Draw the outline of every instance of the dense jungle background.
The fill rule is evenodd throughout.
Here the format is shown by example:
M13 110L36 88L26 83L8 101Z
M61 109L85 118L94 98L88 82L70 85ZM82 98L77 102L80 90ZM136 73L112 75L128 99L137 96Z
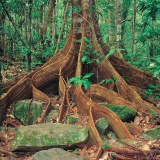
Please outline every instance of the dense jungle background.
M160 121L160 14L160 0L68 0L0 0L0 96L0 159L15 159L19 160L26 159L53 159L57 160L62 159L98 159L102 160L119 159L160 159L159 143L160 129L159 125Z

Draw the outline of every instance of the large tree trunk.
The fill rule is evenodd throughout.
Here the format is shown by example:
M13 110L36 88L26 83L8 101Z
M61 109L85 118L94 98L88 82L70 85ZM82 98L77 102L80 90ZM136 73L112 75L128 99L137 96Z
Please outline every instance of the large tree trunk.
M34 71L21 79L9 90L5 96L0 99L0 123L2 124L6 114L8 106L13 102L21 99L28 98L40 99L41 100L47 102L47 107L43 114L39 123L43 123L45 118L49 111L50 107L50 98L42 92L56 91L59 82L59 95L63 97L63 102L58 120L63 121L67 108L71 113L72 109L70 105L68 96L73 93L79 113L83 115L89 115L90 118L91 130L95 130L93 120L103 117L107 119L112 129L118 138L123 139L132 139L132 137L128 130L120 119L115 113L103 106L98 104L92 100L92 96L111 104L115 104L126 105L138 111L153 109L160 114L159 110L150 104L144 101L139 95L130 85L143 84L144 86L144 82L155 83L159 83L154 80L150 74L134 67L115 55L110 56L108 60L105 55L109 53L109 47L103 43L103 40L101 36L97 18L95 14L91 14L93 11L91 7L95 5L94 1L82 0L72 1L72 7L80 6L83 8L82 15L74 10L73 12L71 29L66 44L62 50L54 56L40 68ZM65 82L69 78L76 76L84 75L85 72L94 72L96 76L93 79L97 79L100 75L99 82L105 79L111 79L115 82L108 83L103 87L96 84L89 88L91 94L85 93L82 87L78 85L73 87L71 92L68 91L72 88L70 86L66 86ZM99 59L100 63L95 62L90 64L90 67L83 66L81 59L84 52L86 43L92 44L92 50L102 56L92 55L92 59ZM130 82L126 83L122 76L126 76ZM102 151L100 148L99 150L98 158ZM99 147L103 144L99 141ZM89 70L85 69L89 68Z

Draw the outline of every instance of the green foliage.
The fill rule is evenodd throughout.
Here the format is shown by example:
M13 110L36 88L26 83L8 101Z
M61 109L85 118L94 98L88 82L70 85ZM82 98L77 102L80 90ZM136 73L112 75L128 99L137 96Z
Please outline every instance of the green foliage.
M104 142L103 143L102 149L105 149L106 147L110 148L112 146L106 144L110 141L108 140Z
M84 51L83 49L82 51L83 55L82 58L82 62L85 63L90 64L94 62L95 60L98 64L100 61L99 57L100 58L103 57L99 55L99 51L96 51L93 49L94 45L92 45L85 43ZM84 37L83 38L86 42L90 43L90 40L88 38ZM97 59L92 59L92 56L95 55L97 56Z
M83 76L75 77L74 77L68 80L70 81L67 83L67 85L71 83L74 83L77 87L78 85L82 86L83 85L86 90L88 88L86 87L91 87L91 84L88 79L89 78L95 73L89 73L85 75L82 77Z
M148 1L144 0L139 3L140 11L143 12L144 12L144 14L146 17L147 18L151 17L154 22L156 19L156 13L160 10L160 6L158 5L160 5L160 1L158 0L146 0ZM146 22L147 24L147 21Z
M150 96L156 99L159 99L160 97L160 93L155 93L156 90L160 88L160 85L146 84L149 86L147 87L140 87L143 88L142 95L144 92L144 98L148 96Z
M80 6L74 6L76 7L72 8L73 11L79 14L81 14L82 10L82 7Z
M104 83L114 82L113 83L115 82L111 79L106 79L102 80L99 84L101 85L101 83L104 87Z

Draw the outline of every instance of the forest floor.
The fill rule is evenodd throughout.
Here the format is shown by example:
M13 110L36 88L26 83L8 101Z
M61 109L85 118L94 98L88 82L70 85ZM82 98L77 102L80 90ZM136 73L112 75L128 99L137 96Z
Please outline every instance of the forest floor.
M5 132L2 134L0 134L0 160L12 160L11 155L16 158L14 160L27 160L32 157L35 153L27 152L16 152L14 153L10 152L10 147L13 139L15 135L16 131L11 131L11 129L16 128L20 128L18 127L23 126L19 120L15 118L12 114L12 111L14 107L14 104L8 109L7 118L5 122L4 120L3 127L5 127ZM139 114L137 115L132 123L138 126L139 127L137 133L136 131L131 133L133 136L135 140L143 142L149 146L151 148L158 150L160 149L159 141L155 141L153 142L139 137L142 132L155 127L156 125L157 127L157 121L152 121L152 116L146 113L142 113L144 114ZM122 159L126 157L126 159L134 159L138 160L149 159L160 159L160 152L158 156L157 152L146 156L138 155L127 155L121 154L121 157L117 158L112 158L112 155L117 153L107 151L103 154L103 158L101 158L101 160L120 159ZM86 145L80 148L76 148L73 150L67 150L70 152L76 153L76 154L85 156L86 157L90 160L94 160L95 157L98 150L98 147L94 145L90 145L88 142ZM5 67L5 70L2 71L3 81L4 82L5 82L10 78L14 77L19 74L26 73L27 73L27 68L22 67L22 66L19 62L17 65ZM88 118L87 116L83 117L77 113L77 111L76 104L72 104L75 113L74 116L79 119L76 123L75 125L79 125L87 127L88 122ZM50 97L55 105L61 105L61 99L57 100L57 95L50 95ZM126 146L135 150L138 148L131 148L134 146ZM126 124L126 126L131 124L129 123L124 123ZM50 122L53 123L55 122Z

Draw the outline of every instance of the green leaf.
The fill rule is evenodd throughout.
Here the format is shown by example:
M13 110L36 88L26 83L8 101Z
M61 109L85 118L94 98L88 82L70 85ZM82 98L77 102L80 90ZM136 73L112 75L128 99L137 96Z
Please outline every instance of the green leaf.
M82 86L83 80L80 80L79 83L80 86Z
M110 81L114 83L115 82L111 79L106 79L102 80L99 84L103 84L105 82L106 83L110 82Z
M91 59L94 60L99 64L100 60L98 59Z
M107 80L103 80L98 84L101 84L105 82Z
M160 62L160 57L156 58L155 59L159 64Z
M86 42L90 43L90 41L87 37L83 37L83 38Z
M154 77L157 77L159 75L160 71L160 70L158 70L153 73Z
M83 64L87 59L88 57L87 56L83 56L82 59Z
M112 132L111 131L108 135L110 138L112 136Z
M107 59L110 55L114 54L114 52L118 49L111 49L107 55L106 56Z
M102 149L103 148L104 149L106 147L110 148L112 146L108 145L105 145L110 141L108 140L104 142L103 143Z
M107 79L106 82L106 83L110 82L110 81L114 83L115 82L111 79Z
M83 79L91 77L94 73L89 73L85 75L84 75Z
M78 85L80 81L81 80L75 80L74 83L77 87Z
M72 77L71 80L70 78L67 84L67 85L73 82L75 83L75 81L79 81L80 79L80 77Z
M108 10L107 9L103 9L104 12L107 13L108 13Z
M91 84L88 79L84 79L83 82L83 84L85 84L90 87L91 87Z
M99 11L97 11L97 15L98 14L102 16L104 15Z
M104 145L109 148L112 146L108 145Z
M83 84L86 91L87 88L87 84L86 83Z
M107 140L104 142L103 143L105 146L109 141L110 140Z
M105 145L104 146L103 144L102 149L105 149Z

